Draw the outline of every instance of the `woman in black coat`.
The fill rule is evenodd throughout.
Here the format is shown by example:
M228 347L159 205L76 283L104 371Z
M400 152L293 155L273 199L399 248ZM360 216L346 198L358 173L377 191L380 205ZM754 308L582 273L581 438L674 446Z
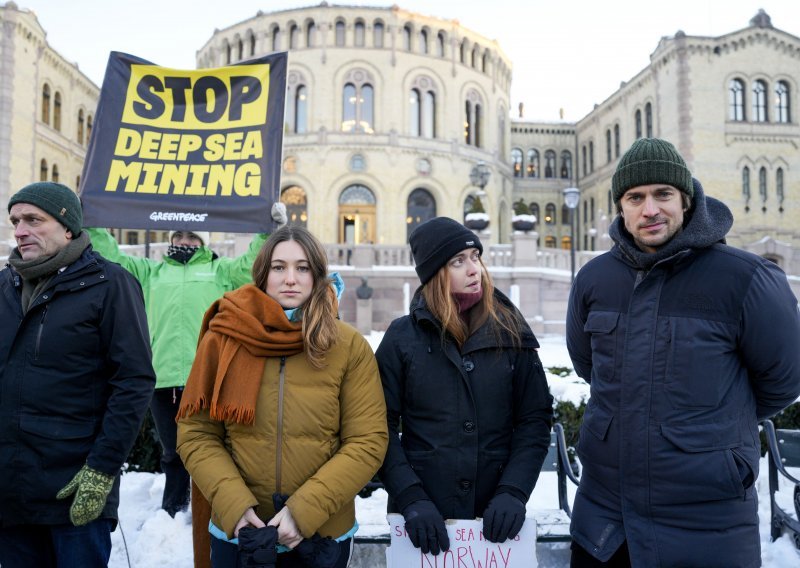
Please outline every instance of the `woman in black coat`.
M390 497L390 511L402 512L411 542L425 553L437 554L450 548L443 519L470 519L483 516L484 536L492 542L502 542L517 535L525 519L526 503L534 487L549 445L553 404L538 353L539 344L519 311L495 287L480 257L484 248L476 235L451 218L438 217L419 226L408 239L422 285L414 295L409 315L393 321L376 353L386 399L390 442L380 476Z

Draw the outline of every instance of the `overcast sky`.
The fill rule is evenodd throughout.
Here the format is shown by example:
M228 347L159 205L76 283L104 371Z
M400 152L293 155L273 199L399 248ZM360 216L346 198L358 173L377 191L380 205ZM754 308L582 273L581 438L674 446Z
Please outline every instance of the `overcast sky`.
M761 7L770 15L774 26L794 35L800 35L800 0L673 0L662 2L647 2L639 0L609 0L602 2L587 0L397 0L401 8L428 15L454 20L490 39L496 39L513 63L511 106L515 116L520 102L525 104L525 118L558 122L560 109L564 109L564 120L575 121L586 115L596 103L600 103L648 64L660 38L682 30L688 35L719 36L744 28ZM127 52L167 67L195 68L195 52L210 38L215 28L224 28L255 15L259 9L265 12L314 5L319 2L295 0L231 0L227 1L187 0L15 0L19 7L33 10L47 33L48 42L67 59L74 62L100 86L110 50ZM345 0L328 4L390 6L393 2Z

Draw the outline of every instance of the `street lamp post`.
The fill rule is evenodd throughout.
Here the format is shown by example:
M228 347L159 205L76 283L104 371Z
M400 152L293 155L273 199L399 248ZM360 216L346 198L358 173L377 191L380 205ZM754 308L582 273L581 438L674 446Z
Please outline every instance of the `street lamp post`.
M575 187L569 187L562 190L565 203L570 211L570 251L571 277L570 283L574 282L575 274L575 211L578 206L580 199L580 190Z

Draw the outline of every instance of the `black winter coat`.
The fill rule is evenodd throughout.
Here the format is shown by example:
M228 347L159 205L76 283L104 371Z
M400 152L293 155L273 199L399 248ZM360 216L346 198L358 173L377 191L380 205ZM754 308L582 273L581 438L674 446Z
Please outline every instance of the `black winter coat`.
M0 272L0 479L0 525L70 523L68 510L73 497L58 501L55 496L85 464L103 473L118 475L138 433L155 385L142 292L139 283L121 267L107 261L88 248L78 260L54 277L23 316L21 305L21 279L10 265ZM100 516L116 520L119 495L119 477Z
M389 432L389 449L379 474L391 499L390 509L402 510L407 504L427 495L445 518L470 519L482 516L489 501L500 486L524 500L531 495L548 448L552 415L552 401L540 359L535 349L539 346L530 328L521 329L522 347L514 350L510 337L503 333L500 343L487 322L471 335L460 350L451 339L442 344L440 324L427 309L419 291L412 302L411 313L392 322L376 353L386 398ZM511 306L507 298L497 291L495 300Z
M721 243L733 219L724 204L705 196L696 182L694 211L685 229L651 256L638 250L618 217L610 229L617 246L580 269L572 289L567 325L567 345L577 373L591 383L591 394L582 424L578 452L584 469L572 513L572 538L597 558L605 562L626 539L633 567L760 567L760 553L756 490L760 452L758 421L774 414L795 400L800 392L800 321L796 300L783 273L774 263Z

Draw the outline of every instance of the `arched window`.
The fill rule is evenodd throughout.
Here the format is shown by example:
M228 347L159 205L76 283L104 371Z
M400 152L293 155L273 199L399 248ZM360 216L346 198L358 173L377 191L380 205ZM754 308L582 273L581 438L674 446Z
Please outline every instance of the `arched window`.
M341 47L345 45L345 23L340 20L335 23L335 44L337 47Z
M571 237L569 236L563 236L561 239L561 249L564 250L571 250Z
M544 155L545 161L545 165L544 178L556 178L556 155L555 151L551 150L547 150Z
M343 89L343 111L341 128L343 132L351 132L374 133L374 91L371 83L372 79L370 73L357 68L346 75L346 82Z
M256 38L254 33L252 31L248 33L249 51L249 56L252 57L255 55L256 42Z
M297 49L299 44L299 40L300 30L298 26L294 23L289 25L289 49Z
M61 97L60 92L56 91L54 95L53 123L54 130L61 131Z
M594 148L593 141L589 141L589 172L592 173L594 169Z
M83 109L79 109L78 115L77 136L77 141L79 145L84 145L84 130L85 124L84 113Z
M48 177L48 165L46 160L42 159L40 163L40 181L47 181Z
M295 108L294 127L294 133L305 133L307 130L307 88L303 85L299 85L296 90L294 104Z
M561 208L561 224L569 226L570 224L570 209L565 202ZM584 200L584 210L586 206L586 202ZM585 217L585 210L584 212L584 219Z
M545 248L556 248L556 238L553 236L546 236L544 240L544 244Z
M465 126L465 144L481 147L482 117L482 100L479 94L474 90L470 90L467 95L467 99L465 103L465 118L464 122Z
M635 113L635 138L638 139L642 137L642 114L640 109L637 109Z
M419 36L419 53L424 54L428 54L428 31L425 29L421 29Z
M79 174L77 177L76 175L76 180L75 185L76 191L79 191L80 189L80 185L81 177ZM167 240L166 238L165 241Z
M753 83L752 97L753 95L752 106L752 120L756 122L767 122L767 89L766 84L763 80L758 80Z
M411 90L409 98L409 132L411 136L420 136L421 130L421 99L419 90L415 88Z
M461 43L460 46L460 63L465 64L466 64L467 56L467 49L468 51L467 42L465 38Z
M470 66L475 69L479 68L477 67L480 60L480 47L476 44L473 48L471 55L471 59Z
M485 73L488 73L490 61L490 54L488 50L486 50L483 54L481 61L481 71Z
M445 55L445 34L443 31L439 31L437 35L436 48L436 53L437 57L443 58Z
M612 141L611 130L607 128L606 133L607 156L607 163L610 163L612 159Z
M526 171L527 177L531 177L535 178L540 176L539 175L540 159L538 150L534 149L529 149L527 153L527 166Z
M536 219L534 222L534 228L535 230L539 222L540 216L540 209L538 203L532 202L528 205L531 213Z
M545 216L544 220L546 225L556 225L556 206L552 203L548 203L545 207Z
M790 92L788 84L784 81L778 81L775 88L775 92L776 96L775 101L775 120L780 123L788 123L791 121L790 114Z
M745 166L742 171L742 194L746 205L748 204L751 196L750 179L750 170L748 166Z
M376 48L383 48L384 44L384 24L380 21L376 21L373 26L373 46Z
M411 37L412 39L412 30L410 24L406 24L403 28L402 35L402 40L403 50L410 52L412 48Z
M225 61L226 65L230 64L232 61L232 47L230 43L226 40L224 45L225 53Z
M416 188L410 194L407 201L407 215L406 219L407 225L407 240L413 230L422 223L436 217L436 202L430 192L422 188Z
M241 38L239 38L237 44L237 60L240 61L243 59L244 55L244 46L243 42Z
M280 201L286 205L288 220L289 224L307 227L307 202L306 193L300 186L290 186L281 191Z
M646 137L651 138L653 137L652 110L652 104L648 102L645 106L645 127Z
M517 148L513 148L511 151L511 159L514 177L523 177L523 153L521 149Z
M87 141L87 145L91 140L92 131L93 125L93 118L91 114L90 113L87 117L87 127L86 131Z
M375 241L376 230L375 219L376 200L372 191L364 185L356 184L347 187L341 194L339 200L339 242L351 244L366 244Z
M436 96L433 82L430 78L422 76L416 79L410 92L409 101L409 133L413 136L420 136L433 139L436 135Z
M280 51L280 29L278 25L274 25L271 29L271 51Z
M363 47L365 44L365 25L363 21L359 20L360 21L356 21L354 29L354 42L355 46L359 47Z
M571 151L563 150L561 154L561 164L560 177L563 179L568 179L572 178L572 160Z
M731 80L729 87L729 119L733 121L745 121L745 97L744 82L738 78Z
M765 203L767 200L767 172L765 167L761 167L759 170L759 193L762 203Z
M50 124L50 101L51 97L49 85L45 84L42 91L42 102L41 117L42 121L46 124Z
M784 172L782 168L778 168L776 171L776 196L781 207L780 209L781 213L783 210L782 205L784 201L785 197L784 190Z
M583 145L581 149L582 155L582 173L584 178L587 174L588 170L587 155L587 150L586 145Z
M615 148L614 154L616 158L620 158L620 128L617 123L614 127L614 150Z
M306 47L310 48L315 46L316 32L316 26L314 20L309 20L306 25Z
M51 181L55 182L59 182L59 170L57 165L53 163L51 170Z

